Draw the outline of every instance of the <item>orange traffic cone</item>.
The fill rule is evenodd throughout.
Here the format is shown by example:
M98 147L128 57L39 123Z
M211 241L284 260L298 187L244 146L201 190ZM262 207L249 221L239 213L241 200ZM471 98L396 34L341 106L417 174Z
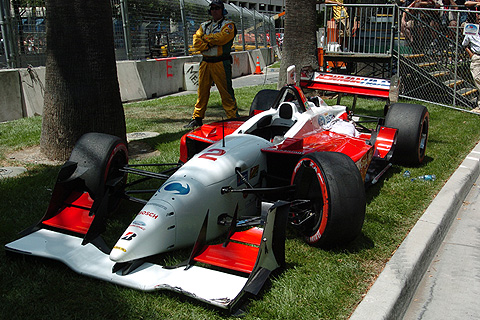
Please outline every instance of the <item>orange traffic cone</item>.
M256 66L254 74L263 74L263 72L262 72L260 67L259 56L257 56Z

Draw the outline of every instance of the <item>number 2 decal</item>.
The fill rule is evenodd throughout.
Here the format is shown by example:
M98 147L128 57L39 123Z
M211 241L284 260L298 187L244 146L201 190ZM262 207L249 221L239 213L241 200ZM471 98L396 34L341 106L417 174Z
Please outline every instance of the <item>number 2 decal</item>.
M209 160L216 161L218 157L219 157L225 154L226 153L224 150L220 149L211 149L209 150L200 156L198 157L201 158L207 159Z

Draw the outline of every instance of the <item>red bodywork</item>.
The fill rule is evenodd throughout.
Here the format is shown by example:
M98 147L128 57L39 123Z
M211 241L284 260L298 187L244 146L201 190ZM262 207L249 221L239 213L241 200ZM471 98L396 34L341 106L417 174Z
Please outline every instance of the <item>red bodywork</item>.
M283 154L294 154L299 156L315 152L340 152L349 156L357 165L364 180L369 165L373 157L384 158L389 154L395 141L397 129L385 127L379 127L377 137L373 146L365 142L371 138L371 134L363 134L359 137L353 137L328 131L322 131L315 133L309 132L305 134L300 138L287 138L283 143L262 150L261 152ZM189 159L186 140L190 139L203 142L209 145L221 140L223 137L232 133L243 124L243 121L228 121L224 122L217 122L202 126L184 135L181 140L180 153L180 161L185 162Z
M93 201L88 192L78 192L74 191L64 202L61 206L57 214L51 218L42 222L44 224L56 228L58 228L85 235L90 227L94 217L89 214L92 207Z
M389 160L396 141L397 129L385 127L378 125L376 130L364 132L354 136L327 130L317 124L317 115L328 117L326 113L322 115L322 111L312 111L312 117L296 130L294 136L289 136L281 143L262 149L262 152L277 158L282 155L293 155L299 158L304 155L316 152L338 152L349 156L356 164L364 180L370 165L373 159ZM181 140L180 153L180 161L185 163L196 153L216 142L220 141L224 137L233 133L245 122L237 119L213 123L204 125L184 135ZM387 83L378 79L354 77L335 78L331 75L326 75L322 73L314 73L310 79L314 81L307 84L306 79L302 74L302 84L307 87L321 83L320 78L330 84L345 88L349 84L355 83L354 87L347 88L342 92L355 91L366 87L370 95L383 97L388 96ZM288 89L296 94L297 107L300 113L306 112L313 108L299 87L292 85ZM278 108L282 98L287 100L284 89L279 95L273 106L274 109ZM341 112L336 115L338 120L349 121L348 112ZM253 112L254 116L259 113ZM374 132L374 140L372 138Z

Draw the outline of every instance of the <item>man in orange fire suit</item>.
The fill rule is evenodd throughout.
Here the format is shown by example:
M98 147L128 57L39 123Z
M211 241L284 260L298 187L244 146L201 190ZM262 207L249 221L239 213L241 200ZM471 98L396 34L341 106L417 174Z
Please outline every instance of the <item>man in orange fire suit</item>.
M238 116L237 105L232 84L232 58L230 54L233 41L237 31L235 24L232 21L225 19L226 10L222 1L218 0L214 0L210 3L209 12L213 18L201 24L201 25L193 37L193 47L202 53L203 58L199 68L199 79L198 96L191 121L183 127L192 128L202 125L202 119L204 118L210 94L210 89L213 81L214 82L221 96L222 104L228 118L234 118Z

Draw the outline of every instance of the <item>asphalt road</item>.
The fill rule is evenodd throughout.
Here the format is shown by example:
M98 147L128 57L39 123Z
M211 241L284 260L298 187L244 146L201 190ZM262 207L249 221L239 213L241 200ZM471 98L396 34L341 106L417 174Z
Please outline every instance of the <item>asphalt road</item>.
M232 80L232 85L234 89L237 88L251 86L255 85L274 84L278 84L278 77L279 73L278 69L268 68L263 69L264 74L256 75L249 75L240 77Z
M478 178L469 192L438 251L418 287L411 303L405 315L404 320L421 320L456 319L468 320L473 319L480 319L480 178Z

